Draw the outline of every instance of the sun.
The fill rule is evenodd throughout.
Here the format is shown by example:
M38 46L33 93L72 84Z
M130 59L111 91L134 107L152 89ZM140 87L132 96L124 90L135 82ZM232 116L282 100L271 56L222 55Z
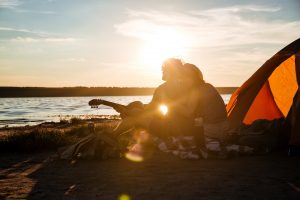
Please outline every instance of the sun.
M159 66L161 66L163 61L168 58L173 57L183 59L186 54L186 50L187 38L183 34L178 31L174 30L169 30L161 29L153 33L144 39L144 44L140 52L140 63L152 71L156 71L160 70Z

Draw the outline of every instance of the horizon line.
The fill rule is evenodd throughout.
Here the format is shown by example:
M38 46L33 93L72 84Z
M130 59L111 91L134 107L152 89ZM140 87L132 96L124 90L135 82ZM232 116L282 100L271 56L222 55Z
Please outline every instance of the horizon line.
M141 86L143 87L135 86L0 86L0 88L156 88L159 86ZM215 86L213 87L220 88L237 88L241 86Z

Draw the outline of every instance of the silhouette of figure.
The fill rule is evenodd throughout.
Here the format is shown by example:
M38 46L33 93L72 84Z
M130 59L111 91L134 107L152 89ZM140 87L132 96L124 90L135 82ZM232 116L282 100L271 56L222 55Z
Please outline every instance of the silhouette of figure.
M171 106L174 99L177 99L179 94L180 94L179 89L180 84L178 80L179 80L180 69L183 66L181 60L174 58L169 58L163 62L162 69L162 78L165 82L158 87L157 88L154 93L151 101L148 106L149 109L154 109L158 107L159 105L163 104L167 104Z
M183 66L181 60L174 58L170 58L163 62L162 69L162 78L165 82L158 87L156 89L153 95L153 97L150 103L144 106L142 113L135 115L131 115L124 117L118 126L114 129L113 134L117 136L130 130L134 128L143 128L150 131L153 134L162 138L166 138L170 129L169 125L170 121L174 120L173 108L180 92L179 75L179 69ZM168 113L164 117L159 109L161 105L165 105L168 109ZM140 109L137 113L139 113Z
M202 73L199 68L192 64L188 63L183 65L182 76L182 84L186 92L187 93L183 94L186 98L182 108L178 110L183 114L181 115L189 116L193 118L194 122L194 130L195 138L198 142L198 146L205 147L203 134L206 137L216 139L220 141L221 147L223 151L225 151L224 146L226 142L226 137L228 129L227 114L225 104L222 98L214 86L204 81ZM203 127L203 130L200 128Z
M177 104L181 96L182 90L181 92L180 80L179 82L181 68L183 67L182 60L174 58L169 58L163 62L162 69L162 78L165 82L158 87L155 91L153 97L151 101L147 106L147 110L154 114L149 125L149 130L152 134L157 136L163 139L165 139L171 135L178 135L181 129L174 129L173 124L178 124L179 117L177 115L176 110ZM167 113L163 116L159 109L162 105L167 107Z

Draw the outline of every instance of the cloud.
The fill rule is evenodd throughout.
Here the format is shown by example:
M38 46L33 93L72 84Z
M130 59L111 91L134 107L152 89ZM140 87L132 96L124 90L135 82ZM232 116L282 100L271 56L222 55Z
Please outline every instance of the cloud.
M45 36L50 35L50 34L45 32L32 30L26 29L15 28L7 27L0 27L0 32L3 31L17 32L18 34L18 32L21 33L27 33L42 37Z
M282 47L296 39L299 38L300 20L284 20L278 19L281 9L280 7L255 5L238 5L227 7L196 10L189 10L181 12L175 12L151 10L144 11L126 10L127 18L121 23L114 25L116 33L129 37L136 38L142 41L146 44L159 43L157 50L160 54L164 44L180 44L180 48L184 49L184 53L179 57L189 62L197 64L201 69L205 75L206 80L217 85L239 85L251 75L262 64ZM169 37L160 38L160 35L169 35ZM147 54L154 54L154 51ZM143 48L148 48L145 44Z
M35 10L31 10L18 8L24 3L19 0L0 0L0 8L5 8L13 10L14 12L23 13L27 13L44 14L55 14L55 12L53 11L49 11Z
M231 13L248 12L276 12L282 9L279 7L270 7L258 5L236 5L234 6L219 8L208 9L200 12L202 13L200 14L210 14L214 15L217 13ZM196 15L199 11L195 11Z
M62 37L56 36L52 34L46 32L33 30L17 28L5 27L0 27L0 32L3 31L7 31L16 33L15 36L15 37L8 39L3 39L0 41L6 41L18 43L69 43L74 42L79 40L78 38L68 37ZM19 36L21 35L27 35L25 36Z
M84 58L66 58L68 59L63 59L60 61L67 62L72 62L81 63L86 62L86 59Z
M66 43L75 42L76 40L75 38L71 38L67 37L66 38L52 37L39 38L23 37L18 37L10 40L10 41L20 43L42 43L40 42L47 43Z
M185 45L189 48L213 47L258 44L283 44L299 37L300 24L300 20L296 21L286 21L274 19L264 20L263 14L279 12L280 8L255 5L243 5L241 6L235 6L202 10L196 10L179 13L174 12L144 11L145 12L131 10L127 11L128 18L125 22L115 25L116 32L123 35L137 38L143 40L147 40L155 35L159 35L161 30L166 30L176 32L189 40Z
M22 4L19 0L0 0L0 8L14 8Z
M14 9L16 12L21 13L31 13L38 14L42 14L49 15L54 14L57 12L51 11L45 11L37 10L39 11L33 10L19 9Z

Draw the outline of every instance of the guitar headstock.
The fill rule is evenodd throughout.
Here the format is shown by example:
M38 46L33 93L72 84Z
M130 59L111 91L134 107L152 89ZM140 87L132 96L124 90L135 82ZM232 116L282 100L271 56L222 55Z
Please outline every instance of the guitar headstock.
M91 105L91 108L98 108L99 105L102 104L103 101L100 99L91 99L93 100L89 101L88 105L89 104L90 107Z

